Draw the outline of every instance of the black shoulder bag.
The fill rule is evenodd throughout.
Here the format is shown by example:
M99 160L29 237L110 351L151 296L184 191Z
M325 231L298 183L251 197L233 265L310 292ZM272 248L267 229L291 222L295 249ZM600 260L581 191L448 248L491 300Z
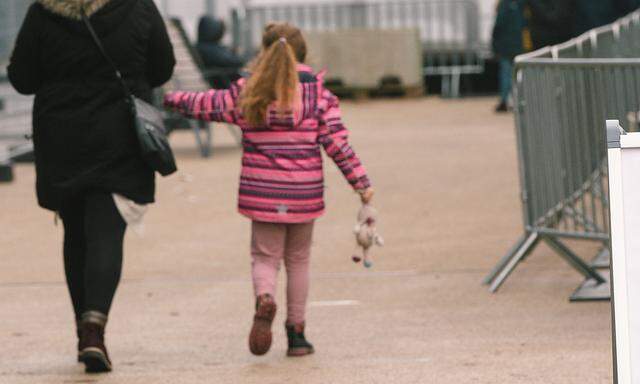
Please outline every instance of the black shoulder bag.
M133 95L124 80L121 73L115 63L107 53L84 11L82 9L82 18L94 41L104 57L113 69L125 95L127 103L130 105L136 132L142 156L149 166L163 176L167 176L177 171L175 159L168 141L162 113L158 109Z

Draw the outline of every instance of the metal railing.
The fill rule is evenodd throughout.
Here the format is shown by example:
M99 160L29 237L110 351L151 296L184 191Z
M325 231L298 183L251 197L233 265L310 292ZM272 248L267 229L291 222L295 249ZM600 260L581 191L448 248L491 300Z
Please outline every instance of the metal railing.
M454 97L459 96L460 75L483 73L486 49L480 40L480 14L476 0L433 0L377 1L369 2L360 0L343 2L324 2L301 4L251 5L233 12L233 30L238 40L234 45L240 48L245 54L250 55L258 51L264 26L270 22L289 22L304 30L315 31L333 31L343 29L403 29L414 28L419 31L424 60L424 74L444 76L444 93Z
M598 241L608 248L609 236L605 120L610 119L624 121L627 126L636 126L640 101L640 10L610 25L593 30L558 46L548 47L516 58L514 89L516 105L516 118L525 234L498 264L485 280L491 291L496 291L519 263L530 253L540 240L544 240L584 276L594 280L596 284L606 282L597 270L572 252L560 239L569 238Z

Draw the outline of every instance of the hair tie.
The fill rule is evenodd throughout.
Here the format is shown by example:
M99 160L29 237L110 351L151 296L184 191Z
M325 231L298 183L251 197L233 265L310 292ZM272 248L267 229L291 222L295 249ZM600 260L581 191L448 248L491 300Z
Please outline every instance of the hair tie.
M284 37L280 37L279 40L280 43L285 44L287 43L287 39Z

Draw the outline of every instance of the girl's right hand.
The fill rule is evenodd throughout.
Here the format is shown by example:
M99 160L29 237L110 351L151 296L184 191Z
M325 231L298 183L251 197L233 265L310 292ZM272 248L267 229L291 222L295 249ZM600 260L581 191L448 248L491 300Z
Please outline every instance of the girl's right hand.
M365 204L369 204L374 196L374 192L375 192L373 188L369 187L369 188L360 191L360 195L362 203Z

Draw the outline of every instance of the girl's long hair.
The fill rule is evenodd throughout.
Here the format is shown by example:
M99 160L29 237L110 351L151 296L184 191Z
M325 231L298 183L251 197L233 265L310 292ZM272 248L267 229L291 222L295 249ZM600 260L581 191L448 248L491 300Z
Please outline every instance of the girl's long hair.
M288 24L269 24L265 29L262 41L262 49L257 59L250 68L251 74L242 92L240 99L240 105L245 119L251 126L261 126L266 124L266 115L269 107L273 105L278 113L283 114L293 110L295 104L299 99L298 90L299 81L297 70L297 62L304 62L306 55L306 44L299 29Z

